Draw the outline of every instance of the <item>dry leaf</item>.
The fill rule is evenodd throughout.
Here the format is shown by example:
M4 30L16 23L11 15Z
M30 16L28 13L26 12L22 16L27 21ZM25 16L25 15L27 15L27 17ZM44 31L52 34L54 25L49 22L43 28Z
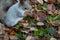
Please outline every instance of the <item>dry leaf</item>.
M7 27L5 27L2 29L8 32L12 31Z
M26 27L30 24L26 23L20 23L23 24L24 27Z
M53 5L55 4L48 4L47 6L47 10L51 10L50 11L56 10L55 6Z
M30 29L28 28L24 28L20 30L22 31L21 32L25 33L29 33Z
M55 25L55 21L50 20L50 24Z
M58 3L60 3L60 0L57 0Z
M25 39L27 40L31 40L32 38L32 36L29 36Z
M10 34L11 35L15 35L16 32L12 30Z
M20 21L20 23L28 23L28 21L27 20L24 20Z
M58 10L53 10L54 15L55 14L58 14Z
M30 28L31 32L32 31L36 29L33 27Z
M15 36L11 35L9 36L10 38L10 40L17 40L19 39Z
M46 2L48 2L48 0L43 0Z
M4 40L9 40L9 37L8 33L5 33Z
M53 12L51 11L47 11L49 15L50 13L52 16Z
M56 39L52 37L51 36L50 40L58 40Z
M60 26L58 26L58 34L60 34Z
M38 3L43 4L43 0L37 0L37 2L40 2Z
M48 3L55 3L55 0L48 0Z
M38 21L37 25L41 26L45 24L43 22L39 22Z

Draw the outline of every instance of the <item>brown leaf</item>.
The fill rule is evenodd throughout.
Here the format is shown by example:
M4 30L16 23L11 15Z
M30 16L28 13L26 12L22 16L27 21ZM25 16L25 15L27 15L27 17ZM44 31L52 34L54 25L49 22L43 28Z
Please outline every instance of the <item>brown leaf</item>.
M49 15L50 13L52 16L53 12L51 11L47 11Z
M10 35L15 35L16 32L12 30L10 33Z
M58 34L60 34L60 26L58 26Z
M31 40L32 38L32 36L27 36L26 40Z
M51 10L50 11L56 10L55 6L53 5L55 4L48 4L47 6L47 10Z
M54 15L55 14L58 14L58 10L53 10Z
M21 32L25 33L29 33L30 29L28 28L24 28L20 30L22 31Z
M48 3L55 3L55 0L48 0Z
M26 27L30 24L28 23L20 23L23 24L24 27Z
M7 27L5 27L2 29L8 32L12 31Z
M9 40L9 34L7 33L5 33L4 40Z
M58 3L60 3L60 0L57 0Z
M20 21L20 23L27 23L29 21L25 20L21 20L23 21Z

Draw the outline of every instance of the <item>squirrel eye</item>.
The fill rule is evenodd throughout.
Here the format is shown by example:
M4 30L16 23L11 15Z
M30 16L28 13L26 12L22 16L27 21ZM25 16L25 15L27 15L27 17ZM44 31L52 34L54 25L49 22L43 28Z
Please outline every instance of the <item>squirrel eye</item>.
M26 7L25 9L27 9Z

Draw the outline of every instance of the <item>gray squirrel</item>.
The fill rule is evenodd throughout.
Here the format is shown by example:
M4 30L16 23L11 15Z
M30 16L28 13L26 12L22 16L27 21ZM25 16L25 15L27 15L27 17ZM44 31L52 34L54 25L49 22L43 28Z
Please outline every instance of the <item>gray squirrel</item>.
M31 5L29 1L25 0L17 0L18 2L11 6L7 12L4 17L4 23L9 27L11 27L15 25L20 21L23 20L24 16L25 18L25 13L26 11L30 11L31 7ZM20 2L23 1L22 3L24 4L21 4Z

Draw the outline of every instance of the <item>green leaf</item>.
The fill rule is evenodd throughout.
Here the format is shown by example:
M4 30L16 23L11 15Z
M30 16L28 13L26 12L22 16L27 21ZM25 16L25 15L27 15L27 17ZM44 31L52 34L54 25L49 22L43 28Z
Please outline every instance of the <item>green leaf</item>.
M43 6L45 9L47 7L47 3L44 3Z
M43 10L43 9L40 3L39 5L38 3L37 8L37 9L42 10Z
M28 21L30 24L34 23L34 25L37 21L32 17L28 17L30 16L26 17Z
M43 29L41 26L39 35L42 36L44 35L44 27Z
M47 7L47 3L42 4L44 5L39 4L37 5L37 9L42 10Z
M23 25L21 24L17 24L16 27L17 28L23 27Z
M35 28L34 33L35 37L36 36L38 35L38 30L39 29Z
M50 32L50 28L48 27L46 28L45 29L45 33L49 34Z
M21 39L21 40L25 40L26 39L26 35L25 35L20 32L16 32L15 36Z
M60 20L60 15L58 15L53 18L55 20Z

